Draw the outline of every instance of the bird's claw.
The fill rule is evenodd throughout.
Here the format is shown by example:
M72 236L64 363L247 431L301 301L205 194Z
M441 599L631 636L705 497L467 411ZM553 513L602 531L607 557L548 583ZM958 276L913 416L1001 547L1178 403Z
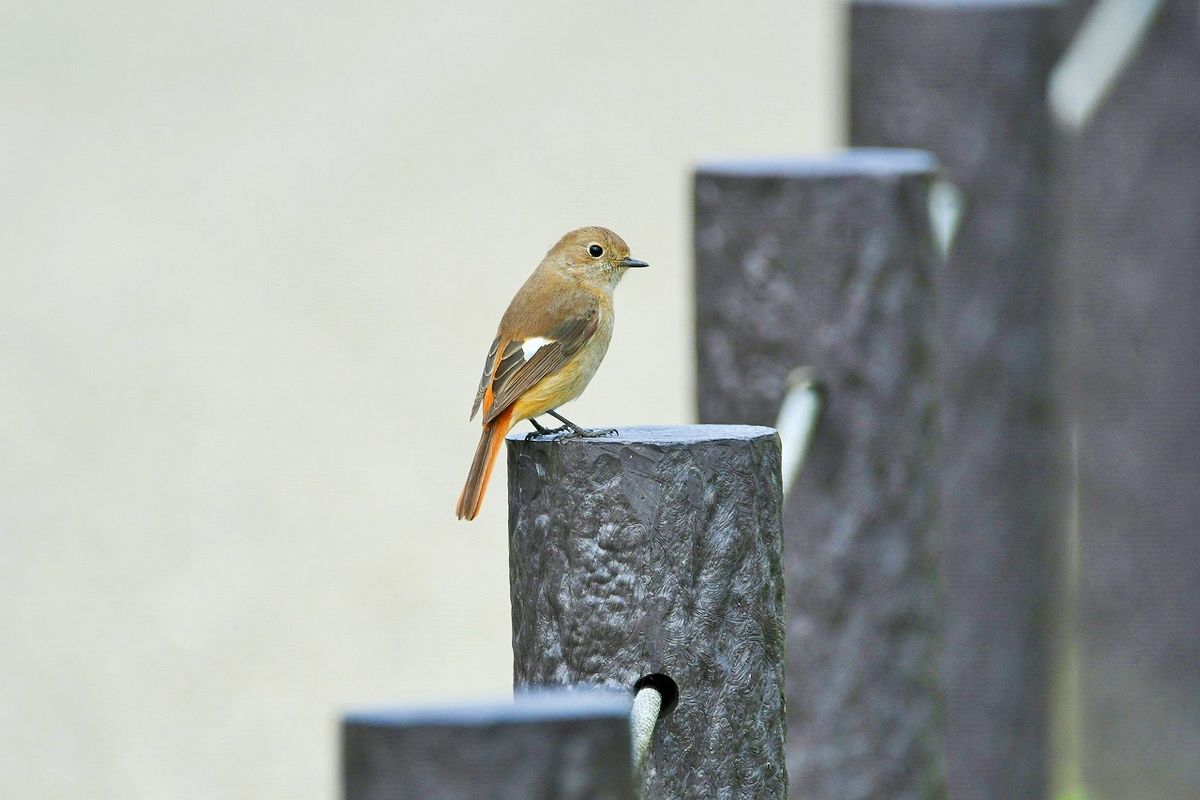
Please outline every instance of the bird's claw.
M618 430L614 428L610 428L608 429L583 429L578 435L585 437L609 437L618 436L619 434Z
M564 425L557 428L531 432L524 437L528 441L562 441L575 438L594 438L615 436L619 434L617 429L594 429L574 428Z
M556 428L549 429L547 428L542 428L526 434L525 440L529 441L536 440L556 441L561 438L565 438L562 434L571 433L570 429L565 424Z

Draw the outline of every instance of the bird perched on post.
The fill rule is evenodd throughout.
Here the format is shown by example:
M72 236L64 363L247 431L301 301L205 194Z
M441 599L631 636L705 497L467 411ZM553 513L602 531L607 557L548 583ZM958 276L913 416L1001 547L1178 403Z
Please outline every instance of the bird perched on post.
M511 301L487 356L470 419L482 408L483 431L464 486L457 502L457 518L470 520L478 515L501 442L509 430L521 420L530 419L538 433L563 437L604 435L612 431L591 431L578 426L558 414L556 408L580 395L595 373L610 344L614 320L612 292L628 268L647 267L647 263L630 257L628 246L616 233L601 227L585 227L569 232L553 247ZM550 432L533 419L547 413L564 424Z

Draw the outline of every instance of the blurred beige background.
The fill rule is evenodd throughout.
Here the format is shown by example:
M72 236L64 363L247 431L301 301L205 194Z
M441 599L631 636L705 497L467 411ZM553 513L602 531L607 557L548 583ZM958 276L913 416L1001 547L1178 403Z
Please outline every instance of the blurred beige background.
M336 721L343 708L509 690L510 662L503 466L479 521L457 524L452 512L479 430L466 420L485 350L510 296L561 232L586 223L614 227L653 268L630 274L617 294L619 321L607 362L570 417L590 426L691 421L689 166L703 156L821 150L840 137L840 9L830 0L745 3L251 3L6 3L0 35L0 796L50 798L328 798L336 795Z

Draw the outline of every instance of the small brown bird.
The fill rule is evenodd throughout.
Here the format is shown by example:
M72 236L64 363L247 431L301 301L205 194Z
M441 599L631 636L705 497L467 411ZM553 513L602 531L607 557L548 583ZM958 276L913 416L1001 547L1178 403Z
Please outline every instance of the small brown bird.
M594 375L610 344L614 320L612 292L628 268L647 267L647 263L630 257L628 245L615 233L602 227L585 227L567 233L549 252L511 301L488 353L470 418L483 408L483 431L464 487L459 497L456 512L459 519L474 519L479 512L500 445L507 432L521 420L530 419L538 433L562 437L604 435L612 432L583 429L558 414L555 409L580 395ZM564 424L552 431L542 427L533 418L547 413Z

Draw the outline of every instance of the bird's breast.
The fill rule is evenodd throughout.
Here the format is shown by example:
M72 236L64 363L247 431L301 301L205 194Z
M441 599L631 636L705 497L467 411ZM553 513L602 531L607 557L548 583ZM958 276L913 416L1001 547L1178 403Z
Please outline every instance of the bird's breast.
M579 396L587 386L598 369L608 349L612 336L614 319L610 310L602 308L596 331L584 346L557 371L548 375L528 390L517 403L516 418L527 418L537 416L568 402Z

